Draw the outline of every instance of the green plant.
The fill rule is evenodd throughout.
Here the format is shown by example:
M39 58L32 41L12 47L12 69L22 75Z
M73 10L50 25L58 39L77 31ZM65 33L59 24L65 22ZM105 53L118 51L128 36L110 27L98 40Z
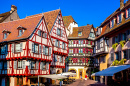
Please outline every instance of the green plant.
M83 55L83 53L78 53L81 55Z
M124 40L120 41L121 48L122 47L124 46L126 41Z
M120 61L116 60L114 62L113 60L112 66L116 66L120 63L118 62Z
M127 61L127 59L123 59L119 61L119 65L122 65L126 62L124 61Z
M115 50L118 44L119 43L116 43L111 46L115 49L113 50Z

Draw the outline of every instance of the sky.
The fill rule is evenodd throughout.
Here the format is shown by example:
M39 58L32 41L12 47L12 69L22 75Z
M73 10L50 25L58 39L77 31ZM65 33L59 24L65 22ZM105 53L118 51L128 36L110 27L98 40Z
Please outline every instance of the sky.
M17 6L17 10L18 14L20 17L21 20L27 16L28 16L41 13L44 12L50 11L58 9L61 9L62 15L63 16L67 16L71 15L78 24L78 26L84 26L88 24L93 24L95 28L96 27L100 26L101 23L111 14L117 9L120 7L120 0L3 0L1 1L0 10L0 14L5 12L10 11L11 7L11 5L13 5ZM125 2L128 0L124 0Z

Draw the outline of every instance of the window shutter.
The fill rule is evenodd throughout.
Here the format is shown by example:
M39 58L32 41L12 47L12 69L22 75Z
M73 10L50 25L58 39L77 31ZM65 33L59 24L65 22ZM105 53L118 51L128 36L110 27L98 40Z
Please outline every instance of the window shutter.
M25 63L27 61L22 61L22 69L25 69L26 68Z
M49 63L46 63L46 69L49 70Z
M61 36L63 36L63 30L61 30Z
M49 47L49 56L51 56L51 47Z
M40 44L39 46L39 53L40 55L42 51L41 46Z
M36 61L36 69L39 69L39 63L40 62Z
M59 42L59 49L60 47L60 40Z
M55 55L55 56L54 59L55 57L55 62L57 62L57 55Z
M65 50L66 48L66 42L65 44Z
M7 69L9 69L9 61L7 61Z
M17 69L17 61L14 61L14 69Z
M28 69L31 69L31 61L29 61L29 65L30 64L28 67Z
M42 71L43 67L43 62L41 62L40 64L40 68Z
M43 54L45 54L45 46L43 44Z
M62 57L63 59L63 64L64 62L64 57Z
M32 43L32 52L34 52L34 43Z
M22 52L23 48L22 47L22 43L20 43L20 52Z
M11 50L13 54L14 52L14 45L13 43L11 49L13 50Z
M55 46L57 46L57 40L55 38Z
M58 36L58 27L57 29L57 33L56 33Z
M47 38L47 33L45 33L45 38Z

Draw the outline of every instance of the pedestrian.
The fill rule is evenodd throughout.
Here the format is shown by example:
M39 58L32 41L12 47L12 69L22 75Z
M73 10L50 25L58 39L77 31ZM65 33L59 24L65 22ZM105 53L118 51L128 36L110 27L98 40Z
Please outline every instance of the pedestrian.
M85 75L85 80L87 80L87 75Z

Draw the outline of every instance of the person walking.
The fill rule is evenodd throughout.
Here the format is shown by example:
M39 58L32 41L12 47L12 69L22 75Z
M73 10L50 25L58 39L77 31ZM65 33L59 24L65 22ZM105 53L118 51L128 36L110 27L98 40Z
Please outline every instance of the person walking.
M87 80L87 75L85 75L85 80Z

